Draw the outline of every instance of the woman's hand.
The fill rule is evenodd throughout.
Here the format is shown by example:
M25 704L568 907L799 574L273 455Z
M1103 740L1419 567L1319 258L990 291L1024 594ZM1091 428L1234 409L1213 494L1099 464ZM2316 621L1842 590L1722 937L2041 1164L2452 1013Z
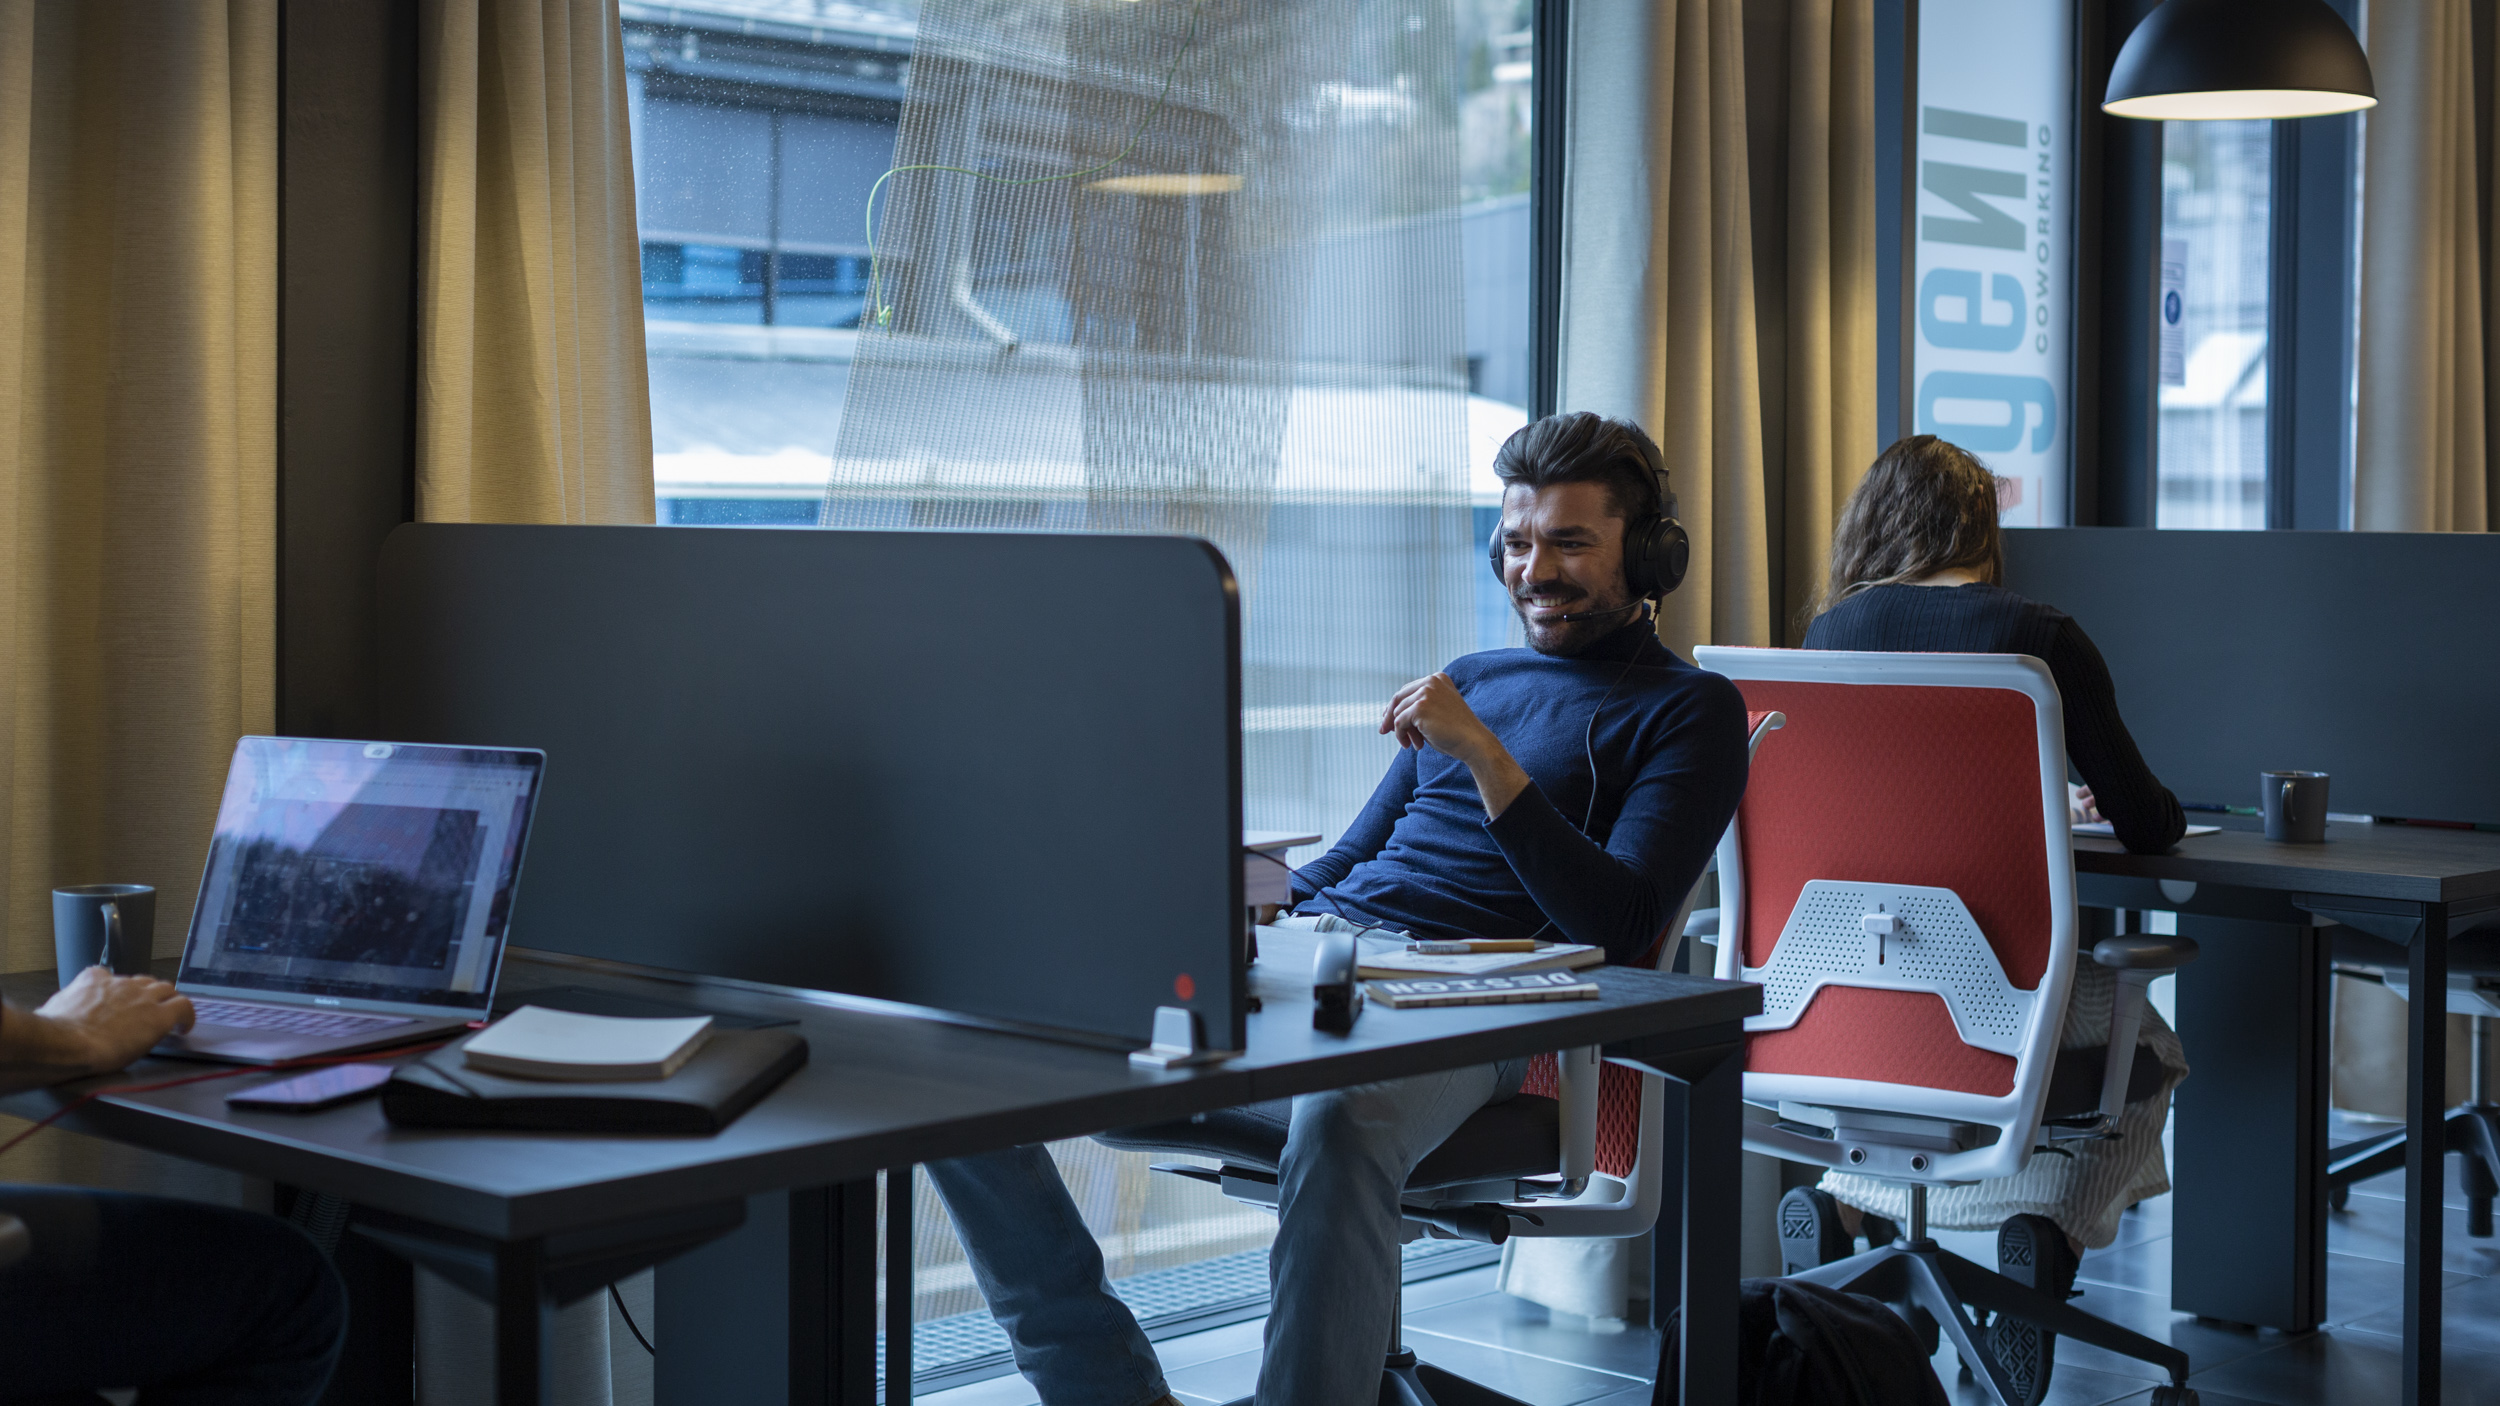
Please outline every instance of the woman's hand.
M2099 822L2105 819L2097 810L2093 794L2089 786L2069 783L2067 787L2071 824L2082 824Z

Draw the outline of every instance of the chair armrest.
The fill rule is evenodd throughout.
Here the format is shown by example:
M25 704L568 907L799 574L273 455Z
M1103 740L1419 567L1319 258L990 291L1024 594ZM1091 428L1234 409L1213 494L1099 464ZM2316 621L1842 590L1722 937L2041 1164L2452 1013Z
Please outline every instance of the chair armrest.
M2117 973L2098 1111L2103 1134L2113 1126L2124 1108L2150 982L2194 960L2199 950L2195 940L2168 934L2123 934L2100 940L2092 950L2095 962Z
M2100 940L2093 949L2093 958L2099 965L2122 970L2147 970L2159 972L2177 969L2195 960L2201 950L2193 939L2172 935L2140 933L2119 935Z
M0 1213L0 1268L4 1268L26 1257L32 1249L30 1232L21 1218L7 1213Z

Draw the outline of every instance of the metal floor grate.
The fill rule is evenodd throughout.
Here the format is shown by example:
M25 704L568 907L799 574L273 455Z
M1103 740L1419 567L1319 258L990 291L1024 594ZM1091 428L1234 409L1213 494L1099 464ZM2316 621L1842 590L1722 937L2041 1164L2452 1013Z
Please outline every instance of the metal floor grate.
M1113 1281L1112 1289L1136 1314L1151 1339L1171 1335L1170 1330L1217 1326L1217 1319L1236 1321L1263 1312L1269 1296L1268 1250L1258 1248ZM1007 1340L989 1312L982 1310L916 1323L911 1334L915 1393L960 1385L1013 1370ZM1499 1256L1496 1248L1469 1242L1425 1239L1407 1243L1402 1249L1403 1281L1411 1283L1487 1263ZM882 1384L885 1365L885 1337L877 1338L877 1372Z

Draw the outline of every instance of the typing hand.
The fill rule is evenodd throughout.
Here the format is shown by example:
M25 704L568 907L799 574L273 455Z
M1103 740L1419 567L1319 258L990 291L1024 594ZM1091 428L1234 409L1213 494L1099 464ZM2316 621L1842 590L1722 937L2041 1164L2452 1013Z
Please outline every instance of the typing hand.
M1469 707L1449 676L1437 673L1404 685L1386 706L1378 731L1395 735L1401 747L1415 748L1429 746L1465 763L1489 750L1501 751L1499 742Z
M88 1073L122 1069L171 1031L189 1031L195 1019L191 1003L170 983L146 976L117 976L100 966L86 969L33 1013L53 1025L59 1034L76 1043Z
M2105 818L2097 811L2094 795L2089 786L2071 784L2067 786L2071 823L2079 824L2099 822Z

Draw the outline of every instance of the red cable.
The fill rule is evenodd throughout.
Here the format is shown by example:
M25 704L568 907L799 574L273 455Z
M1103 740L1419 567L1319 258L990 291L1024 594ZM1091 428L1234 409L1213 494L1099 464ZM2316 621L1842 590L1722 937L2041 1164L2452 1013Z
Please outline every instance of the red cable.
M263 1065L244 1065L150 1083L108 1086L88 1091L0 1145L1 1158L39 1132L97 1099L110 1095L140 1093L251 1074L290 1069L330 1066L424 1053L447 1044L448 1040L413 1046L405 1046L345 1056L309 1057Z

